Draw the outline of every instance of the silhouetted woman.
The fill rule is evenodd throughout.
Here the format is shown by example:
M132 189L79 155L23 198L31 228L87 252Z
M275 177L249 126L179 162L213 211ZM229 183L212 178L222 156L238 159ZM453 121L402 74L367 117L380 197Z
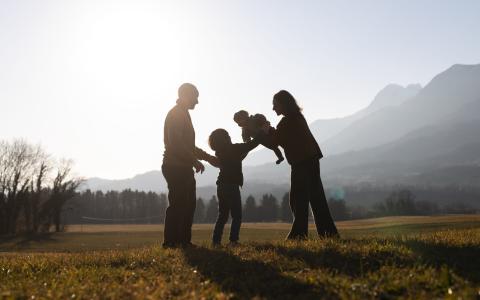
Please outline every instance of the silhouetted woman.
M320 175L319 159L323 157L322 153L315 139L312 134L304 117L294 97L288 91L282 90L273 96L273 109L277 115L283 115L283 116L272 136L273 142L281 146L284 150L286 158L291 167L291 176L290 205L294 218L291 230L286 239L305 239L308 235L308 206L311 206L315 221L317 231L320 237L329 236L338 236L338 232L330 214L323 187Z

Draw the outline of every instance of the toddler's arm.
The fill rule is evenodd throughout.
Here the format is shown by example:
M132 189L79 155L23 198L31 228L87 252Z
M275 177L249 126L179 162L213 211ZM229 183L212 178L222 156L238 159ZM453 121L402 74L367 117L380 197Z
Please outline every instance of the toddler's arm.
M242 138L243 142L247 143L248 142L251 140L251 136L248 129L244 127L242 129Z

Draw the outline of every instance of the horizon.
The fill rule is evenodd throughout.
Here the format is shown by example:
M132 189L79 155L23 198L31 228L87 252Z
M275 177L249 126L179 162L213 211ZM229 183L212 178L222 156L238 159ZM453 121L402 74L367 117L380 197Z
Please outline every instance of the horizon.
M191 114L196 130L198 146L212 154L206 143L207 136L213 129L221 127L227 129L235 141L240 140L240 131L232 120L233 112L244 108L252 113L264 113L274 126L280 120L271 111L271 97L280 89L288 89L304 109L308 122L350 115L369 105L379 91L390 83L405 86L418 83L423 87L435 76L455 64L478 64L480 49L480 21L476 15L480 7L477 1L463 1L459 4L424 1L414 3L378 2L357 3L339 2L335 3L304 1L303 5L268 2L217 3L212 0L201 4L191 1L158 3L146 0L137 2L94 2L28 1L24 2L4 1L0 6L0 43L8 46L0 48L0 97L5 112L0 120L1 139L24 138L31 143L41 143L53 156L73 158L77 174L89 178L127 179L152 170L160 170L163 150L163 121L167 111L174 105L178 86L184 82L193 82L200 91L199 105Z

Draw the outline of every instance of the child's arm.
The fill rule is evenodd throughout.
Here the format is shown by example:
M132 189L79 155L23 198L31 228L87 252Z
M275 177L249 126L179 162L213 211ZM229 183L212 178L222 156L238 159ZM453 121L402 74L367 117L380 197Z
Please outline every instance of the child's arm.
M218 158L209 154L203 150L195 146L194 153L197 159L202 160L209 162L212 166L219 168L220 164Z
M238 154L242 160L246 157L248 153L259 145L260 143L259 137L257 137L245 143L234 144L236 145L236 149L238 152Z

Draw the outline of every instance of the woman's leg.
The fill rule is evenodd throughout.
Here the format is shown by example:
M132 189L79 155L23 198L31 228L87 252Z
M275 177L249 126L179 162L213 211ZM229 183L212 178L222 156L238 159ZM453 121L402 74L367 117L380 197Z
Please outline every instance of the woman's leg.
M311 205L314 218L317 230L318 235L321 237L338 236L338 232L331 216L328 206L320 174L319 161L320 160L314 159L310 165L311 169L310 175L308 176L311 193L310 205Z
M214 228L212 240L213 244L220 244L222 237L225 224L228 220L230 209L230 198L226 189L224 185L218 183L217 188L217 194L219 207L219 211L217 219Z
M304 239L308 237L308 191L308 185L305 180L305 166L301 165L292 165L291 180L290 201L290 205L294 218L291 230L286 239Z

